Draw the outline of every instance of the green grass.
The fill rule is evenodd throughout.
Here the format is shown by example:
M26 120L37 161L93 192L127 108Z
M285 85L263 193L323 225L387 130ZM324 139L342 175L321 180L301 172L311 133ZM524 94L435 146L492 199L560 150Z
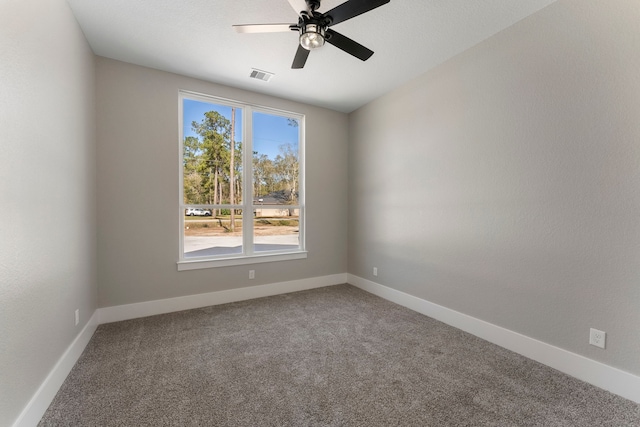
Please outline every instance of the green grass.
M189 223L189 228L213 228L220 227L220 221L224 227L229 226L231 220L229 215L219 215L214 217L210 216L185 216L185 223ZM299 219L297 218L288 219L272 218L259 218L255 219L255 224L274 226L299 226ZM242 215L236 215L235 218L236 227L241 226L242 224Z
M259 224L277 226L296 226L300 225L298 220L280 219L269 219L261 218L263 219L258 219L255 221Z

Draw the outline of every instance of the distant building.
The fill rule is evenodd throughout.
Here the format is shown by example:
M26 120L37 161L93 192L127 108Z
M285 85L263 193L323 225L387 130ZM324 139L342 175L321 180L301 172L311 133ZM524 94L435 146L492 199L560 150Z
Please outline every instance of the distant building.
M280 217L299 216L299 209L289 209L286 204L289 199L288 195L284 192L275 192L258 198L253 200L255 207L255 217Z

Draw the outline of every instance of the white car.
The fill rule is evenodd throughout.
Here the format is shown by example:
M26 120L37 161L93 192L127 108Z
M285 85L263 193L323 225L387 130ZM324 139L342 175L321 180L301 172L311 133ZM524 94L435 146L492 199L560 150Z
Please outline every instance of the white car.
M211 211L207 209L197 208L190 208L186 209L185 214L187 216L210 216L212 215Z

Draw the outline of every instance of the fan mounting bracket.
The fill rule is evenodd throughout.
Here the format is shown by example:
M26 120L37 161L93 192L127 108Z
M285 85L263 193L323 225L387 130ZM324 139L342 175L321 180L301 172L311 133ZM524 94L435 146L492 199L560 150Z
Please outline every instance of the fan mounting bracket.
M320 0L306 0L306 2L311 12L315 12L320 6Z

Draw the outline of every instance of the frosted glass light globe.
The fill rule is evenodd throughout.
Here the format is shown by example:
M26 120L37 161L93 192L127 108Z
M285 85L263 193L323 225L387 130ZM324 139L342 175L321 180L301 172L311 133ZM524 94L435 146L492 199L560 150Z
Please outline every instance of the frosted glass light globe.
M324 34L324 29L317 25L313 24L309 24L305 26L304 31L300 37L300 43L303 48L310 50L318 48L324 45L325 41Z

